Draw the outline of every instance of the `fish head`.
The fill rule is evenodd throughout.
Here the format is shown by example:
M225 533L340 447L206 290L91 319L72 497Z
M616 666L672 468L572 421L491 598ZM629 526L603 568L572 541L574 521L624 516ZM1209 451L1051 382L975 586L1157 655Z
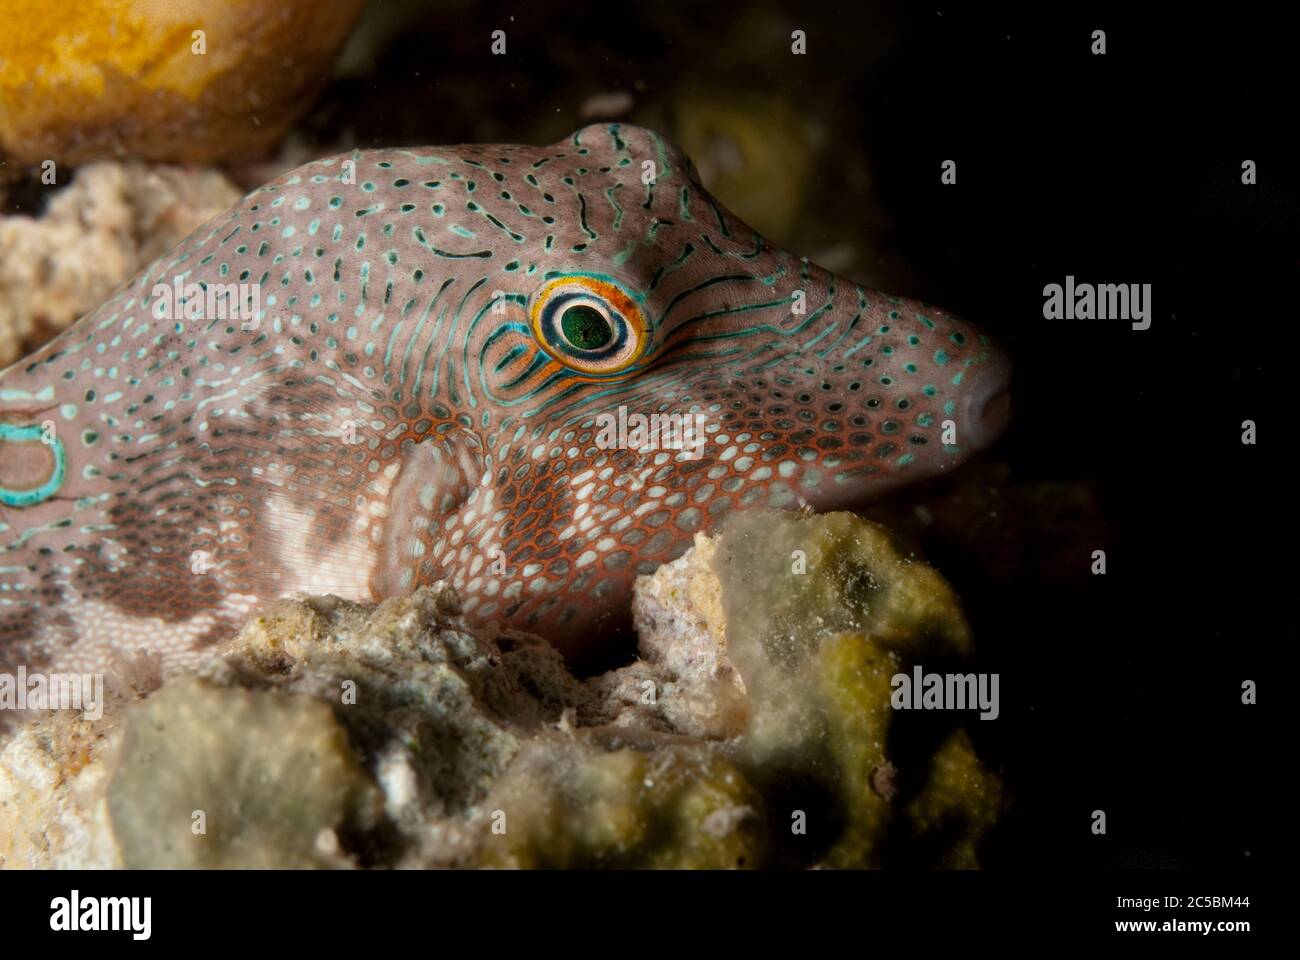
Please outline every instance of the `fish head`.
M740 220L707 192L687 154L653 131L617 124L587 126L562 142L510 157L538 210L564 209L569 215L548 224L536 271L514 276L512 289L498 293L466 359L506 427L483 442L497 461L488 467L498 502L513 512L501 537L507 569L527 568L533 578L511 605L489 607L552 637L589 631L615 601L624 607L634 577L677 555L730 511L752 507L853 508L896 486L950 470L997 439L1008 421L1010 362L1001 347L975 325L922 302L877 293L780 248Z
M819 509L863 503L885 489L948 470L995 441L1008 421L1010 362L1001 347L975 325L925 303L875 292L798 257L759 235L707 192L685 153L652 131L621 125L596 125L539 152L534 175L544 196L576 198L580 216L555 229L543 270L515 290L513 317L484 331L477 363L493 398L506 405L528 404L532 422L575 433L579 444L595 440L602 422L618 424L623 443L644 418L689 417L704 443L646 463L669 467L657 484L681 469L712 479L708 504L716 512L743 505L784 506L804 501Z

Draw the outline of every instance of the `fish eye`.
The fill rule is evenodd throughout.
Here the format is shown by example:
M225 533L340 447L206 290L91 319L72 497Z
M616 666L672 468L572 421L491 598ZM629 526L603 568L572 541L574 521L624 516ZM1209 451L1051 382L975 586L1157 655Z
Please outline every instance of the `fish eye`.
M564 309L560 322L561 332L568 343L578 350L598 350L608 345L614 338L614 331L607 315L597 307L581 304L577 304Z
M597 377L611 376L628 371L644 353L649 342L648 327L639 299L615 281L603 276L573 274L552 279L533 297L529 311L533 334L539 345L556 361L575 372Z

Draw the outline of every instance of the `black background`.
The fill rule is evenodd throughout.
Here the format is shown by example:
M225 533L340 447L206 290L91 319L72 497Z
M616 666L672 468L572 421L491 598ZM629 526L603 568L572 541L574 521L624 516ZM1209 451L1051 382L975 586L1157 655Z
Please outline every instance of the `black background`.
M1019 476L1095 479L1106 519L1108 571L1081 594L1013 590L1000 595L964 593L988 662L1001 670L1005 711L979 747L1000 754L1021 801L1001 835L995 865L1006 867L1229 867L1259 861L1279 839L1268 814L1283 731L1262 708L1240 704L1241 681L1256 680L1265 703L1286 699L1284 655L1295 633L1283 607L1291 596L1293 511L1281 470L1286 418L1280 405L1295 326L1297 163L1287 136L1296 77L1268 34L1283 28L1238 9L1139 20L1100 12L1057 20L946 11L942 18L917 7L889 68L897 89L871 124L895 132L876 155L902 243L927 267L927 298L951 305L1002 335L1015 357L1017 413L1004 450ZM1155 315L1150 331L1134 332L1124 322L1043 320L1042 287L1071 274L1081 280L1152 283ZM944 190L933 175L938 155L959 160L958 188ZM1096 808L1107 811L1108 836L1095 838L1083 826ZM1094 28L1107 29L1108 55L1091 56L1088 39ZM1239 442L1244 419L1258 422L1258 446ZM1258 164L1257 186L1239 182L1245 158Z
M1281 478L1286 419L1279 404L1295 326L1297 162L1286 136L1296 84L1269 32L1284 29L1240 9L1139 19L1100 12L1057 19L948 11L941 18L918 6L888 69L897 90L871 124L894 132L879 157L882 195L892 204L901 243L926 265L931 300L948 303L1002 335L1015 357L1017 413L1004 450L1019 476L1095 479L1106 519L1108 570L1081 594L1023 591L963 596L975 617L978 643L1002 672L1004 713L979 748L1000 753L1021 801L1002 834L996 865L1006 867L1230 867L1258 861L1278 839L1268 814L1282 731L1264 710L1240 704L1241 681L1255 679L1267 704L1287 697L1276 685L1293 632L1282 608L1291 595L1293 509ZM1121 322L1043 320L1042 287L1071 274L1081 280L1152 283L1155 316L1150 330L1137 333ZM959 160L958 187L945 191L933 175L937 155ZM1096 808L1107 811L1108 836L1095 838L1083 826ZM1088 36L1096 27L1107 30L1107 56L1091 56ZM1258 422L1258 446L1239 442L1244 419ZM1240 184L1244 159L1257 161L1259 184Z

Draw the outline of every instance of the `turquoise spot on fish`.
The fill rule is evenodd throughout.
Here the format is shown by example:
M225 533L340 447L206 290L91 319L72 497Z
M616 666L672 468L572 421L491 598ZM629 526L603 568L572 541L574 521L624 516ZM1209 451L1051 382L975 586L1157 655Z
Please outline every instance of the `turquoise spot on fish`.
M10 451L5 458L8 468L20 474L30 473L31 476L9 476L5 469L0 469L0 504L12 507L27 507L42 503L55 495L63 484L67 466L67 458L62 441L50 430L41 425L18 426L0 422L0 451L4 451L6 444L38 444L49 450L49 466L39 464L40 457L30 457L31 451L21 451L28 456L19 456L19 451ZM15 486L3 486L5 482Z

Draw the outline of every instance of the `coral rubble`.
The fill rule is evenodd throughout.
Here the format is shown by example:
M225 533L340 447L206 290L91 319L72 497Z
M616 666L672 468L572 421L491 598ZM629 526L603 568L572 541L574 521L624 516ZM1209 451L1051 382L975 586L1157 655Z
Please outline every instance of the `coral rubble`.
M689 553L638 581L634 610L642 657L629 666L580 682L550 645L525 633L468 628L452 588L440 584L372 607L329 597L279 601L219 648L197 674L157 678L137 662L100 720L53 712L19 729L0 748L0 863L6 866L247 867L865 867L900 863L972 868L1003 804L1000 780L979 761L962 727L919 742L894 735L907 719L890 709L890 678L916 660L959 662L971 652L971 635L953 590L932 568L899 556L883 529L849 514L745 513L731 517L718 537L699 536Z
M116 288L152 260L166 252L196 228L237 201L242 192L217 171L106 161L83 166L68 185L54 193L40 218L18 215L0 217L0 369L99 305Z

